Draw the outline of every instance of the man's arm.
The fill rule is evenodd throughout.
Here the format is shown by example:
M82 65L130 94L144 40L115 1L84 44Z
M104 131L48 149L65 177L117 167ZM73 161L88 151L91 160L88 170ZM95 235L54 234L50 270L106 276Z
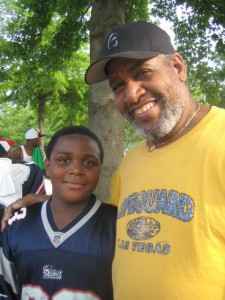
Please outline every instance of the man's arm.
M27 207L39 202L43 202L49 199L51 197L47 195L30 194L25 195L23 198L16 201L4 209L4 213L3 217L1 221L1 231L5 230L4 229L8 224L8 220L12 217L15 212L16 211L24 207Z

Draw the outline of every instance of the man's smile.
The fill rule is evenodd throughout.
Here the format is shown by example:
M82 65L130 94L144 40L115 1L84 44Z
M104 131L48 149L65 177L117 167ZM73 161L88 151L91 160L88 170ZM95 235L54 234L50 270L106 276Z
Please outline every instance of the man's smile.
M140 116L147 112L151 110L155 104L156 101L152 101L148 103L139 108L138 108L134 111L134 115L139 116Z
M156 98L154 98L147 102L141 104L134 107L130 110L129 114L132 119L138 120L142 121L141 120L145 121L145 120L150 118L152 114L153 119L154 117L154 108L159 105L157 105L158 102Z

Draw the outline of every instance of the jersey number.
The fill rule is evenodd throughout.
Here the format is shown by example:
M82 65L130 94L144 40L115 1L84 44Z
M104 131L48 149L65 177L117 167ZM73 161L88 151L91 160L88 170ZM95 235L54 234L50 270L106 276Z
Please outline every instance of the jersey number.
M100 298L99 298L90 292L74 291L75 290L66 289L62 289L57 292L51 297L41 288L42 287L37 286L28 285L23 287L21 299L24 300L100 300Z

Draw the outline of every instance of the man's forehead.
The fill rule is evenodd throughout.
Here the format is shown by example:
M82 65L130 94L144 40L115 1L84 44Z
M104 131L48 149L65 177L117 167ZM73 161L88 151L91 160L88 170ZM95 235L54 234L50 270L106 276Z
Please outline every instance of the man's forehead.
M138 67L147 65L149 66L153 66L161 61L161 56L163 55L158 55L153 57L145 59L141 59L121 58L114 58L109 61L106 66L106 71L107 77L111 77L112 75L121 71L122 70L131 71L135 71Z
M121 58L113 58L107 63L106 67L106 71L107 75L111 75L117 71L117 70L121 68L125 68L129 70L135 68L140 65L146 60L135 59Z

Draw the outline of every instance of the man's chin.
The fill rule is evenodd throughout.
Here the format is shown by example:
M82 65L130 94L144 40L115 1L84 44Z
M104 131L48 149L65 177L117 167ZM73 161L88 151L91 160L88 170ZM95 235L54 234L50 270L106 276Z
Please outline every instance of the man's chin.
M148 127L146 126L140 126L140 124L137 124L133 122L131 123L137 134L142 136L144 138L149 141L156 141L163 138L171 132L174 126L161 126L163 127L157 126Z
M133 120L132 122L130 122L132 126L138 135L142 136L144 138L150 140L148 139L153 140L154 138L154 136L153 136L150 128L148 127L141 126L140 124L136 124Z
M161 139L165 137L172 132L180 118L181 118L182 112L182 108L183 107L179 106L174 109L175 110L170 109L166 110L161 116L159 120L152 124L148 124L147 122L144 124L140 124L134 121L135 120L128 119L128 120L134 128L138 134L142 136L148 140L154 141Z

